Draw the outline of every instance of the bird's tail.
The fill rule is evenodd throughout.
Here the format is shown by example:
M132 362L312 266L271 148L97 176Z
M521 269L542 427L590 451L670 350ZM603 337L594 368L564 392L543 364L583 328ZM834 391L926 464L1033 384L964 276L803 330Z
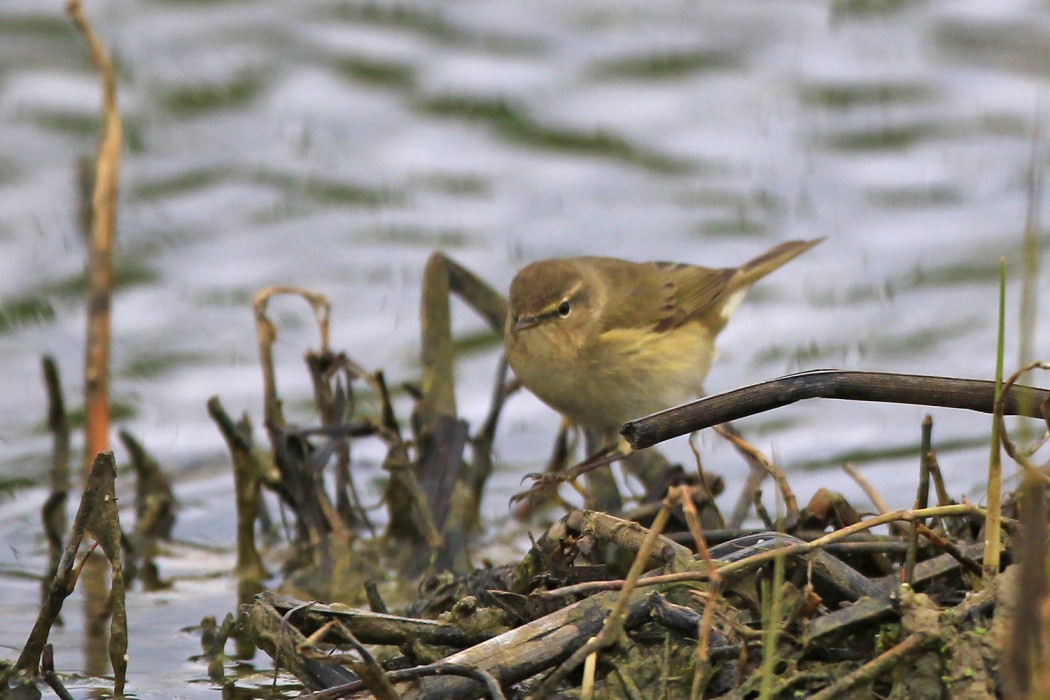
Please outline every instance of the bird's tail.
M812 240L800 240L786 242L773 248L739 267L736 272L740 280L734 285L737 289L750 287L753 283L772 272L794 258L823 241L824 237Z

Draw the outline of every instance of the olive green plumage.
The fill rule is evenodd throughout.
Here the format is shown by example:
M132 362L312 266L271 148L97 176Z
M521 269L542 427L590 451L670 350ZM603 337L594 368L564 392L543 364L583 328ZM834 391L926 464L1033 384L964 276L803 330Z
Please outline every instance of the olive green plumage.
M714 341L747 290L758 280L823 240L786 242L737 268L712 268L676 263L636 263L608 257L585 257L539 261L523 268L512 281L505 337L508 360L519 380L543 401L582 426L610 430L629 420L686 401L697 394L715 356Z

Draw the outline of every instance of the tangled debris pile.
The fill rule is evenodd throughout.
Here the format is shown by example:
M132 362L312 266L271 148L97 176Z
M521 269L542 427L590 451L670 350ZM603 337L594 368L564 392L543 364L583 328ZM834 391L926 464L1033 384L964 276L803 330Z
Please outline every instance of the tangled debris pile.
M932 421L924 423L917 508L864 517L840 495L820 489L801 510L783 472L731 431L727 436L778 486L786 514L773 522L752 490L746 498L766 524L759 532L726 525L713 500L722 483L699 469L693 477L646 452L632 473L646 475L647 492L665 491L618 517L594 510L572 510L543 534L517 565L473 569L466 547L487 472L487 450L505 393L501 371L489 420L475 438L453 414L434 414L433 380L417 395L413 439L402 439L381 374L369 375L340 354L307 357L318 391L320 415L334 419L314 431L290 430L272 416L266 421L275 443L302 449L275 449L275 487L288 504L307 501L291 484L311 483L320 518L296 509L299 558L291 579L301 592L304 582L325 583L307 594L327 600L367 600L369 609L313 602L264 591L245 610L253 640L304 684L310 698L787 697L993 697L1043 681L1028 665L1042 622L1015 617L1020 590L1047 586L1042 571L1045 537L1023 538L1023 532L1046 533L1046 488L1028 464L1026 486L1004 506L994 571L984 550L989 513L976 505L949 500L931 445ZM331 537L351 524L330 521L337 509L325 506L320 468L344 448L348 459L350 439L371 435L386 441L391 481L386 496L390 521L384 537L367 541L343 536L338 557ZM1048 412L1050 391L1013 386L997 400L992 384L935 378L935 386L970 387L972 408L1036 414ZM375 581L422 574L420 596L400 615L389 614ZM382 399L381 419L356 423L348 419L349 382L364 378ZM565 468L568 450L556 450L553 466L526 497L549 496L560 481L573 480L585 470ZM867 374L863 379L900 391L911 378ZM398 551L398 568L392 570L377 550ZM315 595L332 592L332 579L339 579L342 596ZM938 505L926 507L932 480ZM322 436L322 446L311 446L309 436ZM922 403L922 381L912 391ZM863 482L876 505L882 500ZM838 393L846 379L833 377Z
M701 556L657 531L661 524L692 519L679 497L688 489L678 486L649 527L592 511L574 510L552 526L517 565L477 571L461 578L435 578L403 616L342 606L308 603L271 593L262 594L251 607L250 623L258 643L320 698L575 697L587 691L600 698L731 697L945 697L995 697L1002 684L999 660L1013 626L1020 568L1014 565L979 589L982 511L973 505L951 505L895 513L855 523L837 523L839 528L816 538L819 502L806 508L794 532L710 533L703 541L712 546ZM901 582L909 536L864 533L877 522L917 522L936 518L933 531L952 537L951 545L939 535L921 545L909 584ZM617 561L633 554L633 564L625 579Z

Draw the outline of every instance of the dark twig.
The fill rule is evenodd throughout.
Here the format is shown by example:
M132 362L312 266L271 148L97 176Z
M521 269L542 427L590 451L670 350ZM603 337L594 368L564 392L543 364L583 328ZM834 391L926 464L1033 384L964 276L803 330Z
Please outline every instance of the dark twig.
M43 356L42 365L48 400L48 428L53 437L53 449L51 479L51 493L68 492L69 484L70 435L59 371L53 356ZM65 520L63 515L62 529L65 530Z
M48 427L52 434L53 444L51 478L51 492L42 510L42 518L49 551L48 572L41 582L42 598L46 599L49 585L58 568L63 548L62 539L68 527L68 519L66 511L67 496L70 486L69 462L70 456L70 435L58 367L52 357L46 356L41 359L48 400Z
M1024 373L1036 369L1050 370L1050 363L1042 362L1033 362L1017 371L1004 382L999 402L1002 406L1002 411L996 411L996 418L997 434L1003 449L1009 457L1022 466L1029 477L1041 480L1050 484L1050 477L1034 465L1023 452L1016 447L1010 438L1005 426L1004 413L1009 413L1007 395L1011 390L1016 388L1015 383ZM1043 405L1032 404L1030 408L1039 413L1038 417L1043 417ZM1050 391L1041 399L1042 404L1050 406Z
M74 700L73 695L67 690L55 671L54 662L53 644L47 643L44 648L41 660L41 671L43 679L61 700Z
M835 370L816 370L800 373L705 398L628 422L621 428L621 434L633 449L642 449L681 435L811 398L826 398L936 406L973 410L991 414L994 410L995 382L989 381L915 375ZM1050 395L1048 390L1025 386L1014 386L1003 396L1003 413L1043 418L1038 406Z
M297 650L303 656L329 663L343 663L364 681L377 700L400 700L401 696L393 686L385 671L368 649L361 643L351 631L338 620L331 620L319 629L298 646ZM315 645L332 628L337 628L341 636L359 656L359 660L347 654L330 656L317 649Z
M461 664L447 663L436 663L430 665L388 672L387 677L391 682L403 682L432 676L453 675L466 677L484 683L488 695L494 700L505 700L505 696L496 678L482 669ZM355 681L350 683L299 696L300 700L325 700L343 697L359 691L365 689L367 685L362 681Z
M921 510L928 506L929 485L929 461L928 457L931 447L933 421L932 416L927 415L924 419L922 424L920 446L920 478L914 507ZM908 585L912 583L917 554L919 529L926 525L920 520L916 520L911 523L911 528L908 540L909 544L905 560L904 580Z
M916 532L927 538L934 547L942 550L960 563L960 565L972 574L979 576L983 573L983 569L980 563L961 550L957 545L943 537L921 522L916 521Z
M762 522L766 530L774 530L775 524L764 504L762 501L762 490L758 489L753 492L753 503L756 514Z

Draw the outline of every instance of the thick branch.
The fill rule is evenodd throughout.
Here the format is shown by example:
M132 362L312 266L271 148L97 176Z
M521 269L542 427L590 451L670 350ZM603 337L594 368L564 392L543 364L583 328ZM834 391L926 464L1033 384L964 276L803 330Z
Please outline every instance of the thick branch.
M830 370L816 370L792 375L708 397L625 423L621 430L622 435L633 449L642 449L681 435L811 398L826 398L933 406L967 409L991 414L994 408L995 383L991 381L873 372ZM1003 399L1004 414L1041 418L1040 405L1050 397L1050 390L1014 385Z

